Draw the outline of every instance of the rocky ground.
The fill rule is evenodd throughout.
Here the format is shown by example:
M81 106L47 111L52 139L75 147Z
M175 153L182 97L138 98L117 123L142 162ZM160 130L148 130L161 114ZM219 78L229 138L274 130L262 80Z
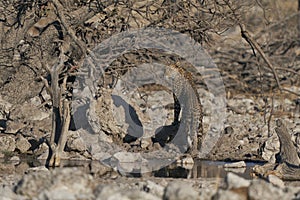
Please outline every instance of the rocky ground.
M276 176L270 175L265 178L259 178L250 172L254 164L261 165L260 161L266 161L272 163L276 162L276 155L279 151L279 141L274 129L274 120L278 117L285 120L296 147L299 147L299 105L297 99L289 99L273 98L273 104L274 114L270 120L268 113L265 113L266 100L256 99L242 95L236 95L227 99L227 106L225 126L218 141L212 150L205 158L214 162L210 165L195 163L188 157L179 160L179 156L173 159L179 164L174 168L151 168L150 163L144 167L133 165L127 162L139 163L145 158L138 154L127 154L127 152L139 152L147 150L160 149L159 145L151 142L145 148L142 141L135 141L126 145L117 143L109 136L103 132L98 135L91 135L84 130L70 131L64 155L67 163L60 168L52 169L44 168L45 160L48 156L47 133L51 126L50 113L35 105L36 97L20 106L15 107L1 98L2 128L1 139L1 189L2 199L141 199L275 199L296 199L300 189L298 182L284 182ZM203 98L205 132L207 131L209 119L212 117L209 106L210 101ZM245 164L227 168L224 163L218 164L217 160L228 161L252 161L251 165L247 164L247 174L245 174ZM155 103L158 98L150 98L149 102ZM165 104L170 103L166 92ZM202 91L202 97L209 94ZM109 157L109 162L104 161ZM165 97L161 93L159 97ZM165 155L170 156L169 152ZM271 101L270 97L267 101Z
M195 199L294 199L298 199L300 190L299 184L284 182L274 175L269 175L267 179L256 178L251 180L243 178L229 171L224 178L217 177L209 178L191 178L187 179L179 178L161 178L152 176L134 177L124 177L98 163L87 166L67 167L53 169L49 170L43 166L39 167L29 167L23 164L1 164L2 169L1 180L2 187L0 189L1 199L122 199L126 200L133 199L168 199L172 200Z
M0 62L0 199L162 199L166 200L179 199L300 199L300 181L285 181L271 171L263 177L253 171L266 163L271 164L277 162L280 145L275 129L275 119L282 119L286 125L296 148L300 152L300 141L299 32L296 0L279 1L252 1L231 1L232 6L211 1L212 5L199 1L174 1L110 1L44 1L0 1L0 35L1 39ZM76 101L73 96L76 92L76 77L81 73L75 73L87 52L115 34L129 30L148 26L163 27L187 34L203 45L219 68L210 70L220 72L225 88L223 96L226 100L223 113L216 109L216 96L203 85L203 77L195 81L203 108L203 126L206 139L197 159L193 160L190 155L179 152L177 147L167 142L173 135L168 133L178 129L178 124L172 125L174 108L172 93L155 88L127 93L132 105L122 104L122 99L112 98L111 93L115 92L96 80L101 91L94 102L84 102L89 108L82 107L84 115L75 116ZM48 85L55 85L47 67L56 66L60 58L66 67L60 72L58 82L64 98L71 102L72 118L61 166L57 168L45 168L49 154L49 141L52 124L52 103ZM106 72L113 83L115 78L125 74L123 67L127 69L158 61L165 64L176 61L189 64L177 55L161 55L161 52L140 50L142 52L130 52L119 57ZM253 43L245 40L245 29L242 36L237 22L245 24L247 29L262 49L262 54L253 49ZM140 130L129 119L143 124L145 131L144 136L138 139L130 137L127 133L133 130L137 136L141 136ZM276 83L272 66L276 70L280 84ZM163 133L160 138L153 137L156 130ZM213 73L208 72L206 77L214 79ZM67 75L69 79L62 80ZM122 93L124 88L119 89Z
M101 130L98 134L90 134L87 130L81 129L76 130L71 126L63 158L68 162L60 168L48 169L44 167L49 151L48 141L51 128L51 109L46 105L50 103L50 98L44 87L38 96L34 96L25 101L18 102L18 96L0 96L0 119L1 185L1 199L275 199L296 199L300 189L298 182L284 182L274 175L270 175L263 179L255 176L250 172L254 164L263 164L259 161L274 163L279 149L279 140L274 130L276 118L284 119L293 141L299 152L299 136L300 130L299 115L299 99L292 96L273 96L266 94L262 97L254 97L246 94L227 92L226 97L226 109L224 125L210 152L201 159L213 161L251 161L246 170L245 165L228 169L236 174L224 170L225 163L214 162L210 165L205 165L193 162L189 156L182 157L172 150L172 146L163 148L148 137L133 141L121 141L116 139L112 133L118 133L124 138L128 129L126 118L126 112L117 106L111 106L112 99L104 93L97 101L94 110L99 119ZM157 127L172 123L173 111L173 100L171 94L164 91L151 90L146 93L148 104L143 105L144 100L138 95L132 92L131 96L135 105L144 106L135 110L147 110L146 115L141 112L137 112L143 124L149 124ZM203 122L205 134L211 129L211 122L218 120L213 111L214 96L208 91L199 87L198 91L203 105ZM172 159L167 162L158 161L150 162L153 155L157 158ZM175 161L180 166L164 168ZM300 92L299 88L293 87L294 92Z
M275 94L266 94L262 97L238 92L226 91L226 109L224 121L224 125L215 139L208 154L202 155L201 159L213 161L211 165L203 165L193 161L188 155L178 155L175 148L170 145L163 148L151 139L151 134L144 138L131 141L120 140L112 133L116 133L124 139L129 128L126 118L126 111L117 106L112 106L112 100L109 95L104 92L91 109L99 119L101 130L96 134L92 134L82 128L75 130L76 123L71 125L63 158L68 162L60 168L52 169L45 168L45 161L49 154L48 142L51 130L51 101L46 89L41 85L39 95L31 95L26 100L27 92L0 96L0 127L1 189L2 199L140 199L269 199L297 199L300 188L298 182L284 182L272 174L264 178L260 178L250 173L253 163L260 165L264 162L275 163L276 155L279 151L279 140L274 130L275 126L275 120L279 118L284 120L292 137L293 141L299 152L300 114L300 106L299 99L291 95ZM157 127L171 124L173 115L173 102L172 95L165 91L151 90L144 94L147 98L147 104L142 103L146 100L134 93L130 94L134 104L142 106L135 109L142 123ZM199 86L198 90L203 107L203 124L205 133L212 129L211 122L219 120L213 110L214 95ZM224 170L225 163L220 164L216 161L251 161L246 170L244 164L233 170L238 176ZM5 87L17 88L19 83L13 82ZM171 162L177 162L180 166L166 168ZM16 75L21 77L24 72L20 69ZM292 87L293 92L300 92L300 88ZM248 181L239 176L247 177ZM86 122L80 124L84 127ZM247 170L247 176L243 171Z

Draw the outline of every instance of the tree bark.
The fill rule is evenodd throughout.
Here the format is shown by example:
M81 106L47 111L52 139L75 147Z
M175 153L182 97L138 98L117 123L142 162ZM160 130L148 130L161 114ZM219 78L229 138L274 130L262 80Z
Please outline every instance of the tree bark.
M283 120L279 119L276 122L277 128L276 126L275 130L279 138L280 144L280 150L281 164L280 164L276 167L275 172L275 173L280 175L283 180L290 180L288 181L295 180L300 180L300 163L297 151L291 139L291 135L288 132L288 130L284 124Z
M288 131L285 125L284 124L283 120L279 119L276 122L277 128L276 126L275 130L279 138L280 144L280 152L281 162L285 162L294 165L299 166L300 164L300 163L297 151L292 141L291 136L288 132Z

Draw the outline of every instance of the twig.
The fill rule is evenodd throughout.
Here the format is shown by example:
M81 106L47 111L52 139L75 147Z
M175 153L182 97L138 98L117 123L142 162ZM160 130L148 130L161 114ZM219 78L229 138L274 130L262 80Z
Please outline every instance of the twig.
M300 94L289 89L283 87L283 88L280 89L283 91L285 91L289 93L293 94L297 96L300 96Z
M270 129L271 125L271 122L273 114L274 108L274 95L273 93L272 100L272 104L269 117L268 120L268 137L271 137L271 127Z
M300 76L300 73L292 69L281 67L275 67L276 70L281 70L290 72L299 76Z
M63 10L63 6L61 4L58 0L52 0L53 3L56 9L58 17L62 25L66 31L70 36L72 39L80 49L83 55L85 55L87 50L86 45L79 40L76 36L74 32L69 26L66 22L66 20L64 16Z
M252 46L256 49L256 50L261 56L268 66L272 71L274 77L276 81L277 85L280 90L282 89L281 86L278 76L278 75L274 67L267 56L263 51L256 41L255 41L246 29L244 25L240 23L239 24L241 31L242 37Z
M283 24L287 24L287 21L294 17L295 17L300 14L300 12L296 12L298 13L294 13L289 16L288 16L285 18L267 27L265 27L267 28L263 30L255 35L254 36L255 39L257 39L261 37L264 33L269 32L269 31L277 26L279 26Z
M40 78L42 81L47 91L51 97L52 99L53 96L51 88L48 83L48 80L41 76L40 77Z
M245 25L241 23L237 15L234 10L231 6L229 1L227 0L225 2L229 8L232 12L235 18L236 22L239 26L241 30L241 34L243 38L247 41L252 48L252 49L255 48L256 50L261 56L268 66L272 71L274 77L276 81L277 85L280 90L282 90L280 82L276 71L274 67L267 56L256 41L253 38L246 29ZM254 54L256 53L253 50Z

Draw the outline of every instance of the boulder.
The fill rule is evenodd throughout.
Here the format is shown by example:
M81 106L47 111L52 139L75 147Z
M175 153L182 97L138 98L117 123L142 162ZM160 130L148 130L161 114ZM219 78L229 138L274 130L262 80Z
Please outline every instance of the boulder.
M164 195L163 198L165 200L182 200L191 199L195 200L196 199L200 199L198 192L193 189L192 185L189 184L184 182L175 181L170 183L169 183L165 189Z
M31 146L31 145L25 137L24 139L24 136L20 134L18 134L16 141L16 150L17 148L20 152L21 153L26 153L28 151Z
M16 143L14 137L9 135L4 135L0 136L0 151L3 152L12 152L14 151L16 147Z

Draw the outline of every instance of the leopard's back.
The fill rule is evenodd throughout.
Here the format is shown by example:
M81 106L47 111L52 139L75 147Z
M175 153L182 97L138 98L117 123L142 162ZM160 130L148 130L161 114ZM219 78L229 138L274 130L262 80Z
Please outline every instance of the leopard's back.
M203 131L202 120L203 116L202 111L202 107L200 99L194 80L193 75L182 67L178 63L170 66L166 73L168 78L172 80L172 87L173 93L175 97L174 116L179 116L179 112L182 111L180 123L184 124L187 130L183 130L191 137L192 143L192 151L197 151L201 148L201 144L204 137ZM180 103L180 106L176 106L176 101Z

